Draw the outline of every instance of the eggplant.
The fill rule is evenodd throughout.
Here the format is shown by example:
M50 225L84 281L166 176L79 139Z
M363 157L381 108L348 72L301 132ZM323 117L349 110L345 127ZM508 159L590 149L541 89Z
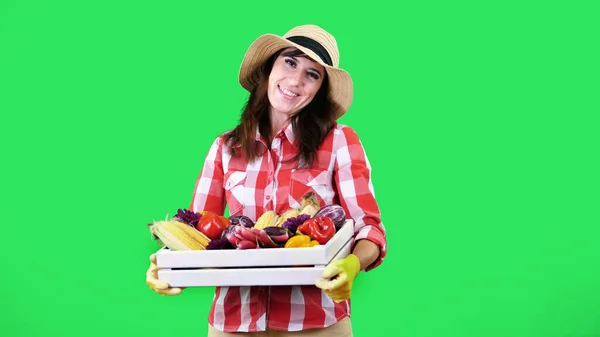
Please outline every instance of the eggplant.
M286 228L279 227L275 226L268 226L270 227L265 227L263 230L274 242L279 243L285 243L293 234Z
M332 219L335 225L336 231L342 227L346 221L346 214L343 208L339 205L331 204L333 205L328 205L321 208L314 216L314 218L321 217L328 217Z
M248 217L240 214L241 215L234 215L229 217L229 219L232 225L241 225L244 227L248 228L252 228L253 227L255 223Z

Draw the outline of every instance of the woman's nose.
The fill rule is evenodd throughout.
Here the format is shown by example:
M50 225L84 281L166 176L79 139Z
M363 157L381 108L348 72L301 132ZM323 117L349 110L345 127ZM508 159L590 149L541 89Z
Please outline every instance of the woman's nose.
M300 70L295 72L292 72L289 76L290 83L296 85L300 85L301 83L302 78Z

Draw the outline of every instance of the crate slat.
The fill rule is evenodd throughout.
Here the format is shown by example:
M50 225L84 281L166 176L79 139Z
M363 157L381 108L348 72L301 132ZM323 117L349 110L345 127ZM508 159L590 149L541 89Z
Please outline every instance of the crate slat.
M265 267L233 268L226 268L222 269L214 268L182 269L158 269L158 275L159 279L165 281L172 287L190 287L213 286L270 286L293 285L311 285L321 278L325 265L314 265L313 266L283 267L277 267L269 266ZM340 259L349 255L354 241L351 237L340 250L334 256L332 260Z

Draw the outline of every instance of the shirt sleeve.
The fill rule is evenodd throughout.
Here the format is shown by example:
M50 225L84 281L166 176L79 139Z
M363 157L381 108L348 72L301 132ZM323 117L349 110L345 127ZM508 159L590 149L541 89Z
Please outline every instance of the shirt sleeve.
M224 214L226 200L223 185L223 165L222 161L223 141L223 137L218 137L212 144L205 158L201 172L196 181L191 203L189 209L195 212L210 211L222 215Z
M371 179L371 168L363 146L354 130L346 125L339 129L340 134L335 147L335 180L340 198L340 202L345 211L355 222L355 242L362 239L368 240L376 244L380 249L380 254L377 260L364 270L368 271L380 265L387 253L386 231L382 222L379 207L376 201Z

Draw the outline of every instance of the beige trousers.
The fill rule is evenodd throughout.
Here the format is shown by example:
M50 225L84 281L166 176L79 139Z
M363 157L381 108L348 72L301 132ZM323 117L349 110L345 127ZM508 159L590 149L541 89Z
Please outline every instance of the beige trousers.
M350 319L347 317L337 323L324 329L314 329L292 332L269 330L262 332L244 332L228 333L217 330L208 324L208 337L225 337L229 336L248 337L319 337L352 337L352 329Z

